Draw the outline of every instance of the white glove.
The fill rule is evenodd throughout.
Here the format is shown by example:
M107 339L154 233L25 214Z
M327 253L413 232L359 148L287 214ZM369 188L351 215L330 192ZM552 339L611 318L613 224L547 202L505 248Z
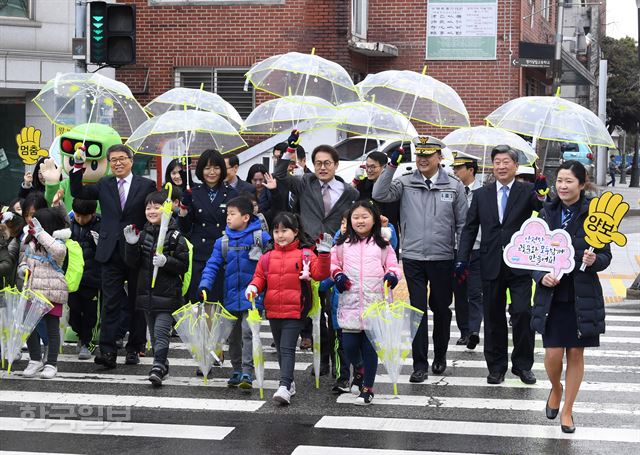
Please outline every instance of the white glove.
M316 242L317 244L317 251L320 253L328 253L330 252L333 245L333 237L329 234L324 232Z
M96 246L97 246L99 238L99 233L95 231L91 230L90 233L93 239Z
M167 260L166 256L163 254L159 254L155 253L152 259L152 264L156 267L161 268L166 264Z
M304 170L302 167L298 166L293 170L292 175L297 176L303 176L304 174Z
M2 218L0 222L3 224L13 219L14 215L14 213L10 211L7 211L3 213Z
M250 301L255 300L258 294L258 290L256 286L254 285L250 285L246 288L245 293L245 297Z
M37 238L39 234L43 232L43 229L40 223L37 219L34 216L29 224L32 232L35 238L36 237Z
M381 235L385 240L389 242L391 240L392 234L391 228L387 226L388 227L381 227Z
M26 273L28 269L28 267L26 264L22 264L18 269L17 274L18 278L23 279L25 278Z
M78 165L79 167L83 167L82 166L86 160L86 153L84 149L79 147L73 155L74 165Z
M135 225L131 224L126 226L123 231L125 239L125 241L129 244L134 245L138 243L140 236L140 232Z
M364 180L366 177L366 172L365 168L361 167L358 167L355 174L355 179L360 180Z
M61 170L57 167L53 158L46 158L43 162L40 168L45 184L49 184L51 185L59 183L61 175Z

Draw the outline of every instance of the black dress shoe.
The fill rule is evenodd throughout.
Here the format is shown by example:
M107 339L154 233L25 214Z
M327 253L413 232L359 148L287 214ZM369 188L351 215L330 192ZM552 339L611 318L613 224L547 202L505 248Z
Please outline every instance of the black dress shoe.
M103 354L99 351L94 358L94 362L99 365L106 367L104 368L112 369L116 368L117 364L117 357L115 353L109 353Z
M471 332L468 338L467 346L468 349L475 349L475 348L478 344L480 340L479 335L477 332Z
M504 383L505 373L490 373L487 377L487 383L490 384L501 384L503 381Z
M467 345L468 341L469 341L469 337L467 336L462 336L456 341L456 345Z
M576 428L573 422L573 418L571 415L572 424L570 425L562 425L561 423L561 429L563 433L574 433Z
M435 374L439 375L443 374L447 367L446 358L445 360L439 361L434 360L433 364L432 365L432 372Z
M520 370L512 369L512 373L520 378L523 383L531 385L536 384L537 380L535 376L532 372L531 370Z
M559 412L559 408L554 409L549 406L549 401L552 391L553 393L553 388L549 393L549 396L546 403L545 409L546 417L551 420L555 419L557 416ZM561 387L561 397L562 395L562 391L563 389L561 385Z
M428 377L428 375L426 371L420 370L415 370L411 375L409 379L410 383L421 383L425 381Z
M128 365L136 365L140 363L139 354L134 351L130 351L132 352L127 352L125 359L125 364Z

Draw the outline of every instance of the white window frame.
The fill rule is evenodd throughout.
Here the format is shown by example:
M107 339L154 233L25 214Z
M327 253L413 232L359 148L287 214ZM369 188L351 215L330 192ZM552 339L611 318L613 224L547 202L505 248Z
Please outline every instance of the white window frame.
M0 20L5 21L34 21L34 0L27 0L27 7L28 9L26 17L12 16L5 16L0 13Z
M353 36L365 40L367 39L368 25L368 0L351 0L351 32ZM357 15L358 11L360 11L360 15ZM358 19L360 19L360 23L358 23Z
M541 0L541 13L544 19L548 21L549 21L550 16L551 4L550 0Z

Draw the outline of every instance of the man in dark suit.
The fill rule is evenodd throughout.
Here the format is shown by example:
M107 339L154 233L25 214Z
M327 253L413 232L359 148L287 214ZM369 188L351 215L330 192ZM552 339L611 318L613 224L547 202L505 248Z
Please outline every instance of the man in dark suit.
M102 305L100 339L99 344L100 352L96 354L95 362L108 368L115 368L117 356L116 340L120 321L121 305L127 305L131 315L129 329L129 336L127 346L126 364L139 364L138 353L144 349L146 334L146 327L143 315L135 310L135 302L137 279L137 271L126 266L123 259L124 249L123 229L126 225L133 224L140 228L145 225L145 200L148 194L156 190L155 182L132 174L133 156L132 151L124 145L118 144L109 148L107 155L111 170L112 176L103 177L95 185L82 186L82 172L84 168L84 152L80 150L74 156L74 169L70 174L70 187L72 196L84 199L99 200L101 209L102 219L95 259L102 264ZM124 282L128 282L128 294L124 290Z
M240 163L238 156L233 154L231 155L225 155L224 159L226 166L227 175L225 181L231 187L236 190L239 195L247 193L255 195L256 193L256 188L252 184L241 179L237 175Z
M507 287L511 296L510 312L513 332L512 372L528 385L537 381L531 370L534 358L534 333L530 327L532 279L526 270L512 269L503 262L502 253L512 236L535 211L540 210L548 189L543 176L538 177L535 184L516 181L515 177L518 167L517 152L504 144L493 148L491 155L496 182L473 191L473 197L461 237L455 271L457 280L463 280L466 275L470 256L479 228L481 228L480 255L485 327L484 353L489 372L487 379L488 384L502 383L508 366L508 330L505 312Z

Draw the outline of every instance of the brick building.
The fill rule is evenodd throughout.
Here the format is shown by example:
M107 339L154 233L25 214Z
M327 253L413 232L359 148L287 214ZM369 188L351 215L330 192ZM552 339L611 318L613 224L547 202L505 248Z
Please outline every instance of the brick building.
M183 85L197 87L203 82L206 89L217 91L246 116L253 106L267 98L261 93L242 92L243 73L254 63L271 55L294 51L308 53L314 47L317 54L340 63L352 74L356 82L369 73L392 69L408 69L419 71L427 64L429 74L453 87L461 96L469 112L473 125L481 124L484 117L499 105L517 96L550 94L551 76L549 69L523 68L512 63L520 57L521 42L552 45L554 41L555 2L551 0L497 0L495 43L495 58L484 60L424 60L427 37L428 9L437 4L438 0L270 0L126 0L137 5L137 63L117 70L117 78L128 84L143 104L174 86ZM432 130L436 135L443 136L447 131Z

